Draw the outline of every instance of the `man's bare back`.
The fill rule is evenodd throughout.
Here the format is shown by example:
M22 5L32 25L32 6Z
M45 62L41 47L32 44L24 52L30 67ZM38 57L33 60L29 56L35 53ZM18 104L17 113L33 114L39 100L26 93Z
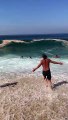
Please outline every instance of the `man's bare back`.
M42 59L41 62L42 68L43 66L43 71L46 71L50 69L50 59Z
M42 55L43 58L40 62L37 67L33 69L33 72L41 66L42 66L43 70L43 73L42 71L45 81L46 79L46 85L47 83L50 87L52 83L51 80L51 74L50 67L50 63L57 64L63 65L62 64L64 63L53 61L50 59L49 60L45 54Z

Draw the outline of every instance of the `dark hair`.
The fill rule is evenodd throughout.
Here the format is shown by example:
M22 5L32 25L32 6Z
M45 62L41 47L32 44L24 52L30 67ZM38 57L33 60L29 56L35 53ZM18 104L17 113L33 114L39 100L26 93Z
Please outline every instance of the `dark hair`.
M47 55L46 54L42 54L42 57L45 59L47 59Z

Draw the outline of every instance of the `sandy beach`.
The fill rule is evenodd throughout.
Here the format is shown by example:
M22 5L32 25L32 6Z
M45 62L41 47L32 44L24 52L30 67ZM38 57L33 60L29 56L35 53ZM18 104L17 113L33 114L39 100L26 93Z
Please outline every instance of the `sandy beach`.
M22 76L18 77L14 77L14 79L9 77L7 80L5 76L2 81L0 78L0 120L68 120L68 84L67 82L62 80L63 81L57 82L59 81L52 80L53 83L55 83L55 87L52 92L49 89L45 87L45 82L42 77L28 76L24 77ZM16 82L16 84L11 84L9 83L13 83Z

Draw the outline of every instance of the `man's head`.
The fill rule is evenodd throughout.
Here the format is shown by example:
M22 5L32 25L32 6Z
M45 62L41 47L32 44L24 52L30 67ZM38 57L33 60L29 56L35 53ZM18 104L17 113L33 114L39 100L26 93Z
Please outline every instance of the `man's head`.
M42 54L42 58L45 59L47 59L47 55L46 54Z

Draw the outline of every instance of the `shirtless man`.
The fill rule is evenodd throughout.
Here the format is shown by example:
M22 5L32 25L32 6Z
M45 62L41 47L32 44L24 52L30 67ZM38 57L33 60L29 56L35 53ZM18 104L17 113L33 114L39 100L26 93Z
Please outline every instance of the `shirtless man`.
M42 73L44 77L46 83L46 87L50 87L51 89L52 86L51 77L50 64L51 63L55 64L59 64L62 65L64 63L60 62L52 61L52 60L47 58L47 57L44 53L42 56L43 59L42 59L37 67L33 69L33 72L37 69L42 65L43 69L43 72Z

